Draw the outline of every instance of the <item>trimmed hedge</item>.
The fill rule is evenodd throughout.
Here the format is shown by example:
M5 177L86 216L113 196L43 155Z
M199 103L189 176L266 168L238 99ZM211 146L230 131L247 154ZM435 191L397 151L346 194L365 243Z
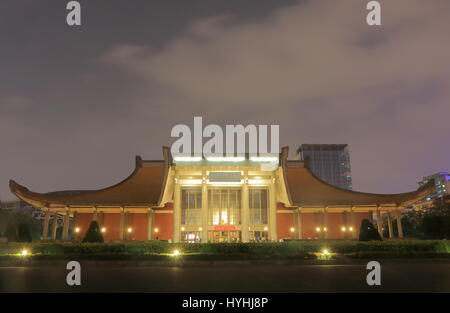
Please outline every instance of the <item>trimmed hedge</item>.
M0 255L16 254L26 247L34 254L49 255L103 255L107 254L136 255L166 254L178 249L185 253L191 254L238 255L255 255L259 256L272 255L294 255L320 252L324 247L335 253L343 254L384 253L450 253L450 242L443 240L424 240L378 241L361 242L346 240L301 240L279 243L207 243L203 244L197 243L170 243L159 241L137 242L78 243L4 243L0 244Z

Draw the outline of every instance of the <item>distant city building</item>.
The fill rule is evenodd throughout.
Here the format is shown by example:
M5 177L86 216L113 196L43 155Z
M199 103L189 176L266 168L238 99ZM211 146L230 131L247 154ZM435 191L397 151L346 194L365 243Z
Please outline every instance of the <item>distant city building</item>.
M352 181L349 152L348 144L302 144L297 150L297 158L304 161L307 167L318 177L328 183L337 187L352 190Z
M424 205L424 203L428 202L432 202L437 199L448 198L450 195L450 173L446 172L441 172L425 177L419 182L420 187L424 185L431 181L434 183L434 188L430 195L422 201Z
M22 214L26 214L38 220L42 221L44 218L44 213L41 208L35 207L21 200L14 200L10 201L1 201L0 204L0 209L8 210L15 214L22 213Z

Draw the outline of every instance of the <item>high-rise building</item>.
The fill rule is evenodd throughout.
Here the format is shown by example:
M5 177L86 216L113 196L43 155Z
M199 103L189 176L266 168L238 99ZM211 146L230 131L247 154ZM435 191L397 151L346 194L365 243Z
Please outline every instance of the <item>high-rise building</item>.
M434 181L434 186L435 186L434 190L429 196L426 200L434 200L439 198L443 198L446 196L450 195L450 173L446 172L439 172L432 175L424 177L423 178L419 183L420 187L424 185L430 181Z
M446 172L439 172L432 175L427 176L422 178L422 180L418 182L421 187L429 183L432 184L432 188L429 193L425 198L418 201L409 206L410 209L418 210L427 208L432 207L435 201L439 199L443 199L445 201L450 201L450 173Z
M297 158L304 161L306 166L318 177L328 183L337 187L352 190L352 181L349 152L348 144L302 144L297 150Z

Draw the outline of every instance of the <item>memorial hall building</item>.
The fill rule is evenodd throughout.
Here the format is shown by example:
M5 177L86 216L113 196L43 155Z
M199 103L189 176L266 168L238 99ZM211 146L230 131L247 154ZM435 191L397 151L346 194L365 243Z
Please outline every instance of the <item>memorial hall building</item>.
M153 161L136 158L135 169L128 178L111 187L90 191L75 191L44 193L33 192L11 180L9 189L19 198L36 207L42 208L45 213L43 240L56 240L57 224L49 221L63 215L62 240L81 240L93 220L97 221L106 241L135 240L166 240L172 242L231 242L274 241L301 239L335 239L358 238L361 220L374 218L379 221L384 216L388 223L389 237L394 238L393 223L397 223L398 237L403 237L400 219L405 207L426 197L433 186L426 184L415 191L397 194L377 194L351 191L333 186L319 179L300 161L288 160L288 147L283 148L273 168L264 168L264 158L250 157L214 158L192 157L174 161L169 148L163 147L163 160ZM381 234L381 223L377 223Z

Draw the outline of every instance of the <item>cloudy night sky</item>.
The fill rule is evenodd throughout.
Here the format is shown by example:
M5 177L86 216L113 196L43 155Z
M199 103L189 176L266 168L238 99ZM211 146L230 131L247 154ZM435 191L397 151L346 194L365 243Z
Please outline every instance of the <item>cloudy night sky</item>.
M292 159L298 146L303 143L349 143L354 190L371 192L392 193L414 190L422 176L450 170L450 18L450 0L402 0L382 1L382 26L369 27L366 23L366 0L325 1L259 0L102 1L98 0L82 1L82 26L70 27L66 25L66 1L46 0L13 0L0 3L0 199L14 199L7 186L10 178L34 191L43 192L70 189L97 189L117 183L130 174L134 166L134 156L139 155L146 159L162 159L161 146L171 144L170 131L178 123L193 125L193 116L202 116L204 124L280 124L280 145L289 145Z

